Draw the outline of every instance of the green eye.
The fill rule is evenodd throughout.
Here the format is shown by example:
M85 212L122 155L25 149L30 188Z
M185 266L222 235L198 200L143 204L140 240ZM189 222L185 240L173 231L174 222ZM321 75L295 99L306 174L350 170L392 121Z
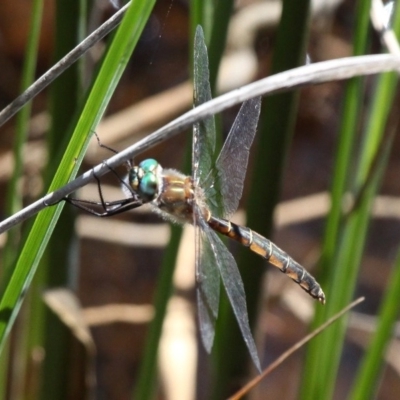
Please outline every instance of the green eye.
M158 187L159 185L157 176L157 169L161 168L156 160L152 159L146 159L136 166L130 170L129 175L129 182L134 192L136 192L142 200L144 202L149 202L153 200L158 193Z
M139 164L139 168L143 170L144 174L148 173L149 172L154 172L159 164L158 163L156 160L152 159L146 159Z
M140 181L139 188L139 193L141 197L145 200L150 201L154 198L158 191L158 185L156 176L151 172L147 172Z

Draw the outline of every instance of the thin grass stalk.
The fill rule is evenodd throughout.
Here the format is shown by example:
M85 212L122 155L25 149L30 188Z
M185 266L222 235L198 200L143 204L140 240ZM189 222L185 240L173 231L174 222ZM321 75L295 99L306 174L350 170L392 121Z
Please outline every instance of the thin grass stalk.
M399 69L399 57L391 55L369 55L365 56L338 59L307 65L289 70L252 83L220 96L189 111L132 145L107 160L107 165L102 163L87 171L78 178L52 192L32 203L12 216L0 221L0 233L5 232L14 226L32 217L50 205L56 204L66 196L84 186L93 179L93 173L100 177L109 172L109 167L115 168L155 145L175 135L199 120L215 114L242 102L261 95L276 93L280 93L309 84L318 84L333 80L342 80L361 75L370 75Z
M172 280L181 236L181 230L173 227L171 239L168 248L161 270L161 275L156 289L156 293L154 305L156 312L155 317L151 323L149 329L149 335L147 339L142 363L136 388L135 387L133 399L145 400L150 399L154 391L154 386L156 371L156 358L162 329L162 325L165 317L167 303L171 293L173 284ZM194 32L198 24L203 25L205 14L204 7L206 7L206 3L194 1L192 5L191 12L191 31ZM191 169L192 143L190 139L186 145L184 166L182 170L189 174ZM193 67L193 56L190 63L192 67L190 72L192 75ZM190 38L190 43L194 43L194 35ZM191 46L191 54L194 54L193 46ZM207 7L211 6L208 3Z
M79 120L70 144L67 149L64 157L50 187L51 191L62 186L77 173L88 142L88 134L94 131L108 103L142 31L152 9L155 1L143 0L134 0L127 11L110 47L105 58L96 80L91 90L84 108ZM0 303L0 312L2 316L0 323L0 348L3 348L5 340L21 306L23 295L30 285L38 264L53 230L62 208L62 203L55 207L48 207L37 217L12 275L7 285Z
M156 391L157 365L157 360L159 345L162 333L162 329L167 310L168 302L173 291L173 276L182 235L182 228L171 224L171 235L162 263L155 293L154 305L155 313L154 317L149 326L143 356L135 388L134 387L132 399L137 400L145 400L152 399ZM189 139L187 142L182 170L183 172L190 173L192 151L191 142Z
M168 248L162 267L157 287L154 305L156 312L155 316L149 327L149 334L146 343L142 364L139 373L137 384L134 390L133 399L145 400L151 398L154 393L155 388L156 366L158 348L161 335L163 322L165 317L168 300L172 291L172 281L175 264L181 236L181 229L173 227L171 239ZM204 13L202 7L205 4L194 4L192 8L192 20L198 23L200 19L204 18ZM184 166L182 170L189 173L191 164L191 141L188 141L185 158ZM192 37L191 43L194 42ZM191 65L194 64L192 59Z
M13 149L14 161L14 165L12 175L7 188L6 207L5 211L7 215L11 215L20 209L22 205L22 194L18 189L18 182L21 178L23 167L23 147L26 142L29 130L29 121L31 113L32 105L28 104L20 112L16 120L16 131ZM35 75L37 58L43 9L43 0L36 0L32 2L32 10L30 23L31 25L28 35L25 56L25 60L22 72L21 91L25 90L33 82ZM16 250L18 246L20 237L20 227L8 232L7 241L3 251L3 271L9 267L15 260L16 256Z
M367 351L363 359L354 382L349 398L352 399L359 399L374 398L377 394L384 361L384 356L390 340L393 334L393 328L399 313L400 281L400 254L399 252L384 296L378 316L378 325ZM400 31L400 9L397 5L393 20L394 29L398 38ZM395 122L394 126L397 128L399 122L397 112L393 111ZM379 129L379 121L376 121L377 126ZM395 102L398 103L398 94ZM390 128L394 131L394 127Z
M170 297L173 290L173 275L175 268L179 247L182 235L182 231L181 227L171 226L171 237L163 261L157 283L154 302L155 315L149 326L145 347L136 385L134 388L132 398L136 400L147 400L153 398L156 388L157 364L157 359L159 344L161 338L163 323L166 316L167 306ZM191 4L191 18L189 48L191 56L190 69L189 74L193 75L194 36L197 25L200 24L204 15L204 2L195 0ZM189 174L191 167L191 159L192 153L191 140L189 140L186 145L184 161L182 171Z
M373 173L374 180L369 181L357 206L347 218L342 234L342 240L334 263L335 271L328 289L330 301L327 305L326 315L331 315L342 304L350 299L354 291L365 242L373 199L378 189L382 173L381 170L387 161L383 156L380 161L380 165ZM344 322L332 328L322 335L318 356L320 361L318 372L318 378L313 394L328 399L332 397L341 353L343 345L346 323ZM384 107L387 111L387 104L391 104L393 96L385 97L376 96L371 117L371 122L368 126L373 127L372 119L381 119L380 129L367 131L366 138L371 137L371 142L376 142L374 136L382 136L383 130L383 124L386 120L387 114L381 108L382 102L386 102ZM389 90L396 88L395 75L386 74L381 77L377 87L384 86ZM362 176L366 176L360 173L360 168L357 172ZM375 148L376 152L379 153L379 148Z
M25 385L29 375L29 371L28 367L31 354L29 344L30 327L32 327L31 322L35 322L30 319L31 313L31 308L28 306L22 308L14 330L11 341L10 352L11 356L12 356L8 371L8 381L6 387L8 387L8 398L14 400L25 400ZM32 297L32 293L30 291L27 296L29 301Z
M217 3L213 9L211 9L211 4L203 5L206 9L201 13L197 12L200 6L193 7L191 14L191 26L199 24L205 29L205 36L209 51L209 62L210 84L212 93L216 94L216 79L218 75L219 67L222 56L224 50L228 27L233 5L231 1L222 1ZM216 148L215 155L217 155L222 147L223 142L220 117L216 114L215 118L216 134ZM219 353L219 347L215 344L213 351L213 361L217 360L224 356ZM221 292L221 303L228 302L224 289ZM210 19L206 15L213 15L214 18ZM217 326L221 323L217 320ZM215 364L213 369L215 372ZM216 337L215 341L219 340ZM217 331L221 329L217 328Z
M358 217L354 217L362 229L351 229L350 223L344 233L343 244L339 254L344 256L346 260L337 260L335 267L335 275L330 289L333 291L332 306L327 308L331 313L352 296L356 282L356 276L359 266L370 215L370 209L372 201L368 196L375 196L379 186L380 177L376 178L375 188L373 182L369 183L370 176L380 174L373 169L378 171L383 168L382 165L387 165L383 154L380 161L381 165L374 165L379 154L384 140L390 141L390 138L384 139L383 135L386 128L390 110L393 105L398 81L398 75L393 73L383 75L379 78L369 119L366 132L361 150L359 165L356 172L355 191L356 196L363 196L365 202L369 204L364 213L360 213ZM332 396L334 387L334 380L331 375L336 376L339 362L339 357L343 344L345 326L332 329L330 337L328 335L326 344L331 343L329 349L325 348L326 362L323 375L320 370L323 382L325 377L327 386L323 388L322 395ZM339 294L338 290L334 291L334 288L340 287L348 273L345 268L354 268L353 279L345 280L347 287ZM400 8L397 7L394 22L394 29L398 37L400 30ZM370 193L358 193L365 185L372 187ZM350 239L355 247L351 249ZM345 241L349 233L349 242Z
M40 397L43 380L43 361L38 361L37 355L41 353L43 348L45 314L46 310L42 300L43 290L43 282L45 282L46 268L39 268L38 271L33 280L32 286L29 292L29 313L27 317L27 322L26 326L28 327L27 344L28 353L25 361L29 368L29 373L27 374L24 386L24 400L36 400Z
M323 266L321 273L321 281L326 281L331 263L333 258L338 240L339 231L342 214L342 200L349 184L348 180L353 148L358 128L364 90L364 78L353 78L347 84L344 98L340 131L340 138L336 153L336 160L331 191L332 204L330 212L328 216L325 231L320 265ZM361 0L358 1L355 13L356 19L356 27L354 39L354 56L365 54L367 47L367 41L369 29L369 3Z
M167 307L169 299L173 290L173 275L175 268L177 254L179 247L182 231L181 227L175 226L171 226L171 237L164 256L163 262L161 266L156 289L154 303L155 314L149 326L142 360L136 385L134 389L132 399L139 400L145 400L152 399L157 389L156 379L157 375L157 359L160 337L161 337L163 324L166 314Z
M254 169L250 194L247 206L247 225L264 236L271 236L273 210L279 199L281 183L286 156L292 135L297 107L298 93L293 92L269 97L264 100L259 127L259 137L256 143L256 151ZM241 336L228 305L224 302L220 312L217 334L217 341L220 357L217 361L217 371L213 391L213 399L218 399L226 397L228 391L237 381L241 381L248 373L248 355ZM281 20L275 44L272 73L276 73L302 64L304 60L304 49L308 34L308 19L309 1L299 1L295 2L284 2ZM246 290L250 323L253 327L256 321L258 304L263 274L265 270L265 263L261 258L245 249L240 249L239 266Z
M366 188L365 194L359 203L356 209L352 212L345 230L343 239L348 245L343 252L341 248L338 258L339 262L349 265L350 262L359 263L362 255L363 247L368 226L368 218L364 218L370 211L374 195L379 185L383 170L386 165L389 143L386 147L385 155L380 159L379 168L375 169L373 175ZM335 351L340 352L343 339L343 332L346 326L346 322L341 324L340 329L336 329L334 333L332 328L324 334L330 338L326 342L331 344L335 348L332 352L320 347L320 358L327 358L326 353L329 353L330 361L335 367L331 373L336 374L339 358L336 354L331 354ZM331 380L327 378L325 370L320 369L319 374L322 385L313 389L320 395L325 395L330 399L333 393L335 379ZM357 269L353 268L349 268L346 276L342 276L341 288L340 292L342 297L349 298L351 295L349 285L346 285L347 282L354 282L357 276ZM332 386L327 389L323 384L331 384L332 381ZM336 281L337 287L341 284Z
M364 139L364 143L355 175L357 179L355 183L356 190L355 195L359 195L356 206L347 217L341 235L341 241L334 260L334 273L328 289L329 299L326 312L327 318L349 301L354 291L368 227L373 199L377 192L382 174L382 169L386 165L387 155L381 155L376 166L372 168L376 157L380 154L383 143L383 134L387 121L389 111L392 104L397 83L397 74L391 73L382 75L378 81L373 103L367 125L367 129ZM318 341L319 349L318 355L319 359L318 378L308 395L317 398L329 399L333 396L334 388L344 339L346 324L342 322L324 333ZM363 187L362 194L356 191Z
M47 147L50 160L46 170L47 178L53 175L59 163L65 145L72 133L71 125L74 121L73 117L81 103L82 89L80 60L53 82L50 92L49 105L51 120L51 127L47 137ZM47 307L44 313L37 309L36 313L43 318L35 322L42 325L43 333L43 343L46 355L43 367L43 375L42 398L45 399L49 396L58 399L67 398L69 383L68 379L74 359L71 355L70 340L70 333L67 327L52 313ZM41 274L43 281L39 284L43 287L67 287L72 284L67 279L72 275L69 270L70 253L74 237L74 216L75 212L71 207L67 207L61 215L47 249L47 255L39 267L45 269L47 273ZM82 27L86 23L87 15L84 5L84 1L67 2L59 0L56 3L56 23L54 60L60 59L84 39ZM43 308L44 304L33 303L39 308Z
M219 68L220 63L224 52L230 19L234 4L233 0L219 0L215 6L214 15L210 38L208 51L209 57L210 81L210 85L212 89L213 96L216 96L216 86Z
M370 398L377 398L377 394L379 382L379 377L381 376L384 362L384 357L390 341L393 335L393 329L399 313L400 291L400 252L398 252L394 267L391 275L388 280L387 291L386 289L379 313L379 318L376 330L368 347L368 350L357 373L349 399L352 400L364 400Z
M28 88L2 110L0 112L0 127L20 110L23 106L35 97L65 71L99 41L105 37L109 33L121 22L124 14L130 5L130 0L97 29L90 34L86 39L49 69L41 76Z
M4 353L1 358L0 383L0 398L6 398L7 394L7 387L14 398L21 398L21 387L25 379L26 367L26 361L28 358L27 348L24 344L29 328L21 325L16 340L21 339L20 345L15 346L15 350L12 357L8 357L10 349L7 345ZM26 105L16 119L15 138L13 149L14 161L14 166L12 174L7 190L6 206L5 210L6 214L12 214L22 207L22 194L18 188L18 183L22 176L23 168L23 149L26 142L29 130L29 121L31 114L31 105ZM32 4L30 27L26 45L25 60L22 72L21 87L21 91L25 90L34 80L35 74L43 9L43 0L35 0ZM12 264L17 257L21 233L21 226L13 229L8 232L6 245L3 249L2 278L5 278L4 272L9 270ZM10 382L10 387L6 382Z
M216 4L215 0L193 0L191 3L190 15L191 31L191 38L194 38L195 31L197 26L201 25L203 29L206 43L210 43L211 33L214 21L214 16ZM193 54L193 51L190 53Z
M1 387L0 394L0 400L7 400L7 385L8 379L9 365L10 357L9 340L7 340L2 353L0 356L0 389Z
M205 28L202 24L204 16L204 2L201 0L192 0L190 4L190 38L194 38L196 29L198 25L202 25L204 32ZM193 42L194 43L193 39L189 42L190 50L190 55L194 54ZM192 74L193 66L191 66L190 70L190 74ZM206 34L205 35L207 38Z
M226 44L226 39L228 35L228 29L233 7L233 0L222 0L217 2L216 3L213 12L213 18L211 26L209 26L210 31L208 37L209 37L208 46L209 65L210 83L211 91L213 97L217 96L217 79L220 65ZM223 137L221 116L218 114L214 116L216 129L216 154L219 154L223 144ZM222 240L226 241L226 238Z
M193 8L191 14L191 24L199 23L203 28L208 49L209 72L211 93L216 94L216 86L218 73L221 59L224 50L226 37L232 9L232 4L228 1L222 1L216 3L212 11L209 3L209 14L213 14L213 19L207 22L207 15L204 11L202 15L195 14L196 8ZM214 115L216 134L215 152L214 163L223 143L222 127L220 115ZM213 352L213 360L219 359L218 347L214 345ZM227 301L225 291L221 289L221 301ZM226 242L226 238L221 240ZM192 42L194 37L193 35Z
M334 263L334 259L339 241L339 237L341 233L340 228L342 220L342 200L349 184L348 180L350 168L353 157L352 153L357 134L364 90L362 78L353 78L346 85L338 146L336 152L331 192L331 209L328 216L325 228L319 272L319 281L325 289L332 278ZM310 343L307 350L307 354L301 389L301 395L304 400L309 398L315 387L319 385L319 379L320 359L319 355L322 339L319 337ZM356 19L354 41L354 55L361 55L366 52L368 33L370 3L360 0L356 4ZM326 319L326 309L317 307L312 327L316 327ZM327 303L331 302L328 291L327 296Z
M386 154L382 157L379 168L374 171L373 179L368 183L363 197L360 201L357 209L353 211L343 232L343 243L346 243L339 250L335 266L339 269L333 278L331 287L341 288L334 294L331 297L332 306L327 311L329 314L333 312L333 305L337 305L341 299L346 300L351 299L353 294L358 275L358 267L361 261L369 224L369 218L374 198L379 188L380 183L383 173L383 169L386 167L388 148ZM337 373L344 341L347 322L347 318L323 334L326 342L322 343L331 348L320 348L321 368L319 372L320 380L317 390L317 395L321 394L324 398L328 399L333 397ZM343 272L344 266L347 266L347 270Z
M208 47L209 60L209 64L211 64L209 51L211 34L212 34L212 29L214 29L214 20L215 6L213 0L194 0L191 2L190 13L190 37L189 41L190 55L190 68L189 73L193 80L193 62L194 46L193 48L195 34L197 26L199 25L202 27L205 38L205 41ZM209 72L211 77L211 73L216 74L214 70ZM218 64L216 64L214 68L218 68ZM213 90L215 86L211 86ZM226 14L224 17L227 18ZM210 82L211 85L211 79Z

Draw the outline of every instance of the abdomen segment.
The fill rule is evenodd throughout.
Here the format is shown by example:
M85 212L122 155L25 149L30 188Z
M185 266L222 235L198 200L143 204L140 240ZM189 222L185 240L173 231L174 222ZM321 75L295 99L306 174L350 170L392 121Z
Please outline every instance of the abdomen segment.
M240 243L261 256L288 276L294 281L301 286L304 290L323 304L325 303L325 295L320 286L313 276L306 271L302 266L291 258L287 253L282 250L272 242L264 237L253 231L249 228L237 225L227 220L218 218L211 216L208 221L211 228L224 235Z

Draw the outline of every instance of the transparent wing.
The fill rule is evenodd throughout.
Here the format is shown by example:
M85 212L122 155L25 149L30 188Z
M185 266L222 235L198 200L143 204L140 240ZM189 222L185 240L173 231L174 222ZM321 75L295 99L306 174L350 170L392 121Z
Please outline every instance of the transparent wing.
M224 287L237 320L243 337L252 359L259 372L261 372L261 368L256 347L250 328L248 318L244 287L237 265L233 257L226 247L213 230L208 225L203 218L199 218L198 223L208 242L209 250L207 264L212 265L216 271L216 266L222 279Z
M220 289L220 277L219 272L215 265L213 250L204 231L197 224L195 232L196 238L195 248L196 256L196 280L197 284L196 289L197 293L198 313L200 332L205 349L210 353L213 344L215 333L215 322L218 316ZM195 213L197 221L203 226L207 226L199 212L198 207L195 207Z
M214 117L208 117L206 119L194 124L193 133L192 156L192 172L195 185L199 187L199 183L204 181L212 167L213 163L213 158L215 150L215 126ZM199 25L196 30L194 44L194 74L193 78L194 84L194 107L198 106L211 99L211 91L209 79L208 57L202 28Z
M222 242L205 221L198 207L195 203L193 209L194 219L193 223L196 229L196 264L197 294L199 318L201 336L206 350L210 352L213 344L215 333L215 322L218 317L220 276L222 277L223 283L245 341L255 365L260 371L260 363L249 325L243 284L235 260ZM202 187L205 181L209 182L209 186L214 188L213 183L213 178L210 174L213 164L213 158L215 150L215 127L214 118L210 117L194 125L192 156L192 172L195 187ZM195 37L194 50L194 105L197 106L211 99L211 91L209 81L208 58L202 28L197 26ZM242 117L237 129L233 127L229 136L236 136L239 128L244 129L246 138L241 141L248 150L244 150L246 167L249 148L255 133L253 132L249 141L246 123L252 124L252 117L247 119ZM233 137L234 144L228 145L228 150L221 151L228 154L220 164L218 171L229 165L235 151L243 152L238 143ZM240 190L235 189L235 199L241 196L245 171L237 178L238 173L233 174L236 180L241 180ZM218 172L217 181L222 183L227 174L223 175ZM232 206L218 205L217 210L234 208ZM212 197L217 204L222 199L216 195ZM224 189L223 195L230 195L229 188ZM254 130L258 119L258 109ZM246 105L244 114L248 113ZM254 104L252 108L257 108Z
M250 148L252 144L255 134L259 117L261 105L261 97L257 97L243 103L216 162L216 166L208 176L203 186L207 203L215 215L222 217L229 218L237 209L242 194L245 176L247 169Z

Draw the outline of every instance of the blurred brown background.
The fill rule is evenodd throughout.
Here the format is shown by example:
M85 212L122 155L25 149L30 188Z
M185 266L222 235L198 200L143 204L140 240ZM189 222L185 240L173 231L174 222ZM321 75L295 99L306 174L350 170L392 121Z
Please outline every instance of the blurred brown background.
M76 262L76 275L73 287L84 309L94 312L91 331L97 351L95 369L97 381L96 399L129 399L144 344L147 322L151 316L151 303L165 244L168 239L168 225L148 212L133 212L115 218L115 223L81 215L77 221L80 255ZM103 143L117 149L122 149L191 107L191 89L188 83L188 2L181 0L160 0L112 100L98 133ZM327 204L324 194L329 188L344 84L335 82L302 90L298 117L284 182L274 241L310 270L317 259ZM265 343L264 365L272 361L306 333L307 314L311 306L301 291L285 278L272 271L268 275L268 294L261 309L258 337ZM379 303L400 237L399 213L395 203L386 203L373 220L357 292L367 299L357 310L372 315ZM29 0L2 0L0 4L0 107L4 107L20 93L20 78L29 19ZM327 12L314 12L308 52L312 62L350 56L354 13L353 1L343 1L333 5ZM41 174L45 149L43 142L48 125L48 117L45 111L47 96L46 90L33 100L32 122L25 166L24 193L26 205L37 198L43 189ZM263 382L257 392L260 399L294 399L301 374L301 355L295 355ZM248 44L256 62L253 76L241 78L231 77L232 81L261 78L268 74L277 21L266 18L265 22L260 23ZM350 385L353 372L368 337L368 319L357 316L367 327L355 323L351 329L337 388L337 399L343 398ZM141 155L158 159L163 166L180 168L189 131ZM15 118L0 128L0 202L4 200L12 165L10 150L12 146ZM47 0L37 71L37 77L52 65L53 1ZM399 196L399 166L397 152L400 144L397 138L382 189L383 196ZM398 360L388 365L380 393L380 399L395 399L400 389ZM82 170L86 170L108 156L93 143ZM192 281L184 276L183 283L178 283L178 299L192 300ZM114 11L106 2L93 18L93 25L98 24ZM162 370L159 398L166 398L169 386L167 374ZM256 2L249 0L238 1L237 17ZM237 111L224 112L224 125L228 130ZM95 198L97 189L93 186L80 195L86 198ZM95 61L102 52L101 43L90 55ZM106 176L104 182L115 187L119 185L111 176ZM301 302L304 313L296 314L296 302ZM104 309L106 305L129 306ZM178 382L187 382L183 374ZM374 38L377 50L380 42ZM137 309L128 305L145 306ZM230 49L233 54L241 49ZM391 210L386 204L395 204Z

